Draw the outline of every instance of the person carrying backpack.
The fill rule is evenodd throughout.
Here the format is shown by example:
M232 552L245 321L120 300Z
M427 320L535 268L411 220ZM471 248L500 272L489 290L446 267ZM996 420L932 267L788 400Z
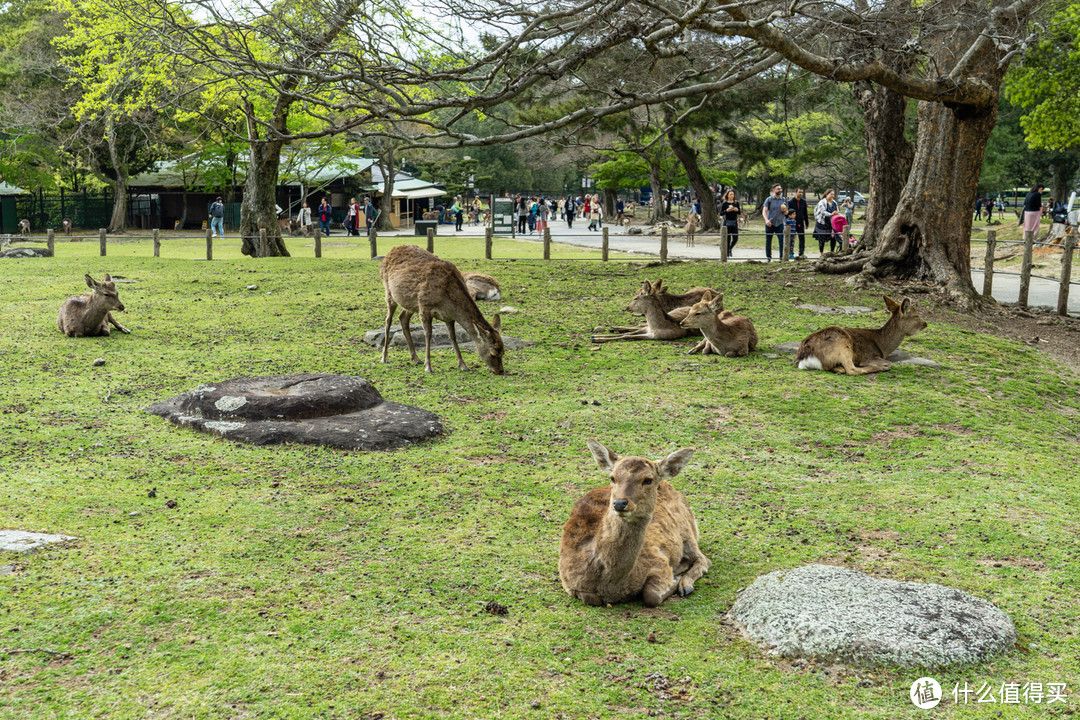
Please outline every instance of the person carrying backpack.
M223 221L224 206L221 197L217 197L216 201L211 204L209 210L209 215L212 232L212 236L216 238L224 238Z

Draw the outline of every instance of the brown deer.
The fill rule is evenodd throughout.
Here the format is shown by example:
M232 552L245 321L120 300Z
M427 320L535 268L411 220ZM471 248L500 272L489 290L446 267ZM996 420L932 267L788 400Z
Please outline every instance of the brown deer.
M662 279L658 279L655 285L658 288L660 301L663 308L667 313L678 308L689 307L702 300L705 299L706 294L717 294L716 289L698 286L693 288L685 293L679 294L672 294L664 284Z
M663 309L659 282L654 285L646 280L638 292L627 307L627 311L639 315L644 315L647 323L642 326L613 328L614 333L593 335L592 342L599 343L624 340L630 341L643 340L672 340L684 338L689 334L688 330L680 326L679 322Z
M898 348L904 339L919 332L927 327L927 323L913 310L911 300L906 297L900 304L887 295L883 297L891 317L882 328L876 330L830 326L813 333L803 340L798 349L796 360L799 369L832 371L840 374L859 375L890 370L892 364L885 359Z
M70 218L66 217L62 219L62 230L66 236L70 236L72 228L72 222Z
M695 247L695 240L694 236L697 228L698 217L696 213L690 212L688 215L686 224L684 229L686 237L685 241L686 247Z
M110 275L106 274L100 284L88 274L84 278L92 292L78 297L71 298L64 302L59 311L57 322L59 329L69 337L110 336L109 323L121 332L127 334L130 330L122 326L113 318L111 311L124 311L124 306L119 300L115 285Z
M491 300L495 301L501 299L501 294L499 286L497 282L492 276L476 272L462 272L468 289L472 297L476 300Z
M432 320L437 319L446 323L450 339L457 356L460 370L469 371L457 343L455 323L460 323L474 341L479 356L492 372L499 375L503 374L503 343L500 333L500 316L496 314L491 324L484 318L470 294L461 273L456 266L414 245L393 247L382 260L380 271L385 290L387 307L381 361L387 364L391 325L396 307L401 306L400 323L413 362L419 362L408 324L414 312L420 314L425 336L425 371L431 373L431 346Z
M22 219L18 224L19 230L21 235L25 236L29 236L31 233L31 227L29 219Z
M686 596L693 592L695 582L709 570L711 562L700 550L697 523L685 497L668 482L683 469L693 454L694 449L680 449L657 463L639 456L620 458L599 442L589 439L588 446L599 467L610 475L611 484L593 489L577 502L564 526L559 553L559 575L566 592L588 604L596 606L627 601L642 597L646 606L656 607L674 593Z
M723 293L712 298L696 303L682 321L682 327L700 329L706 339L692 349L688 353L719 354L728 357L744 357L756 348L758 341L758 336L752 322L745 316L737 315L723 309Z

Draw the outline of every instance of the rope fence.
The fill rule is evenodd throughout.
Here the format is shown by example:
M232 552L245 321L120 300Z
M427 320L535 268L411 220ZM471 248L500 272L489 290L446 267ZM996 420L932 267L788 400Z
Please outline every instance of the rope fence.
M1080 285L1080 283L1071 279L1072 263L1077 237L1075 233L1066 234L1062 243L1036 242L1034 231L1024 231L1024 241L997 241L995 230L988 230L985 240L972 238L971 242L985 242L983 296L992 297L994 273L1021 277L1017 305L1026 309L1028 305L1031 277L1059 283L1056 311L1061 317L1068 313L1068 302L1071 285ZM1036 246L1062 249L1060 278L1032 274L1034 249ZM1007 245L1020 245L1024 248L1020 272L995 270L995 252L998 244Z

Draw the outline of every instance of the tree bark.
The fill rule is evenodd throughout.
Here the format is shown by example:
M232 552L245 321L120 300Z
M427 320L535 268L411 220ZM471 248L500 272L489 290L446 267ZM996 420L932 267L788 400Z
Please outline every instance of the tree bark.
M656 224L664 220L663 199L662 195L663 191L662 185L660 164L658 160L646 159L652 195L652 208L650 224Z
M716 206L711 190L700 169L697 159L697 152L685 140L684 133L677 128L671 126L667 132L667 140L674 154L684 168L697 197L701 201L702 213L700 230L714 230L719 228Z
M379 156L379 165L383 175L383 194L380 204L380 212L376 227L380 231L394 231L390 215L394 207L393 195L394 185L394 146L387 141L385 150Z
M971 204L975 196L986 144L997 118L997 104L979 108L969 106L951 107L938 103L924 101L919 103L919 131L913 163L917 171L910 173L892 217L884 227L874 248L851 257L826 259L818 267L827 272L860 272L867 277L884 277L930 282L967 304L973 304L978 297L970 276L970 236L972 224Z
M253 257L276 256L290 256L280 232L276 208L276 192L281 152L285 142L278 137L260 138L252 104L248 102L245 108L247 116L249 152L249 164L241 207L240 232L242 239L241 253ZM271 123L275 130L284 131L289 101L279 98ZM260 227L266 229L266 247L260 246L258 239Z
M616 189L602 188L603 218L607 221L613 222L616 215L615 206L618 194Z
M119 233L124 232L126 224L126 207L127 173L126 162L131 153L122 153L118 145L118 140L113 116L109 114L106 119L105 131L107 136L107 145L111 164L115 173L112 183L114 191L114 198L112 214L108 227L108 232Z
M860 248L871 249L875 247L886 224L893 214L910 173L915 151L905 135L905 121L907 98L887 88L864 81L854 83L853 91L856 101L864 110L865 132L869 171L869 195L866 212L864 233L860 241Z

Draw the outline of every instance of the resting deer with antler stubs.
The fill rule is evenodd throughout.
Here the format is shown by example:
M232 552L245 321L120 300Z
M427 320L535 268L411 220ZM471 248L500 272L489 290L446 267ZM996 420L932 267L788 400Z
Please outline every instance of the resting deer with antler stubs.
M737 315L723 309L723 293L708 300L704 300L694 305L681 323L683 327L700 329L705 339L687 353L718 354L728 357L743 357L755 349L758 343L758 336L752 322L745 316Z
M615 332L611 334L592 335L592 342L599 343L624 340L674 340L686 337L689 331L678 324L680 323L663 309L659 295L659 283L654 285L644 280L642 287L627 307L628 312L646 316L646 325L622 329L626 332Z
M648 607L658 606L676 591L684 597L693 592L695 582L709 570L711 562L699 549L697 523L685 497L668 482L683 469L693 454L693 449L682 449L657 462L641 457L619 457L596 440L588 440L588 446L599 467L610 475L611 484L592 490L577 502L564 526L559 553L559 575L566 592L592 606L629 601L641 596Z
M883 296L886 306L890 313L890 318L882 328L875 330L830 326L813 333L803 340L798 349L796 360L799 369L832 371L841 374L859 375L885 371L891 369L891 363L885 359L900 346L902 341L926 328L928 324L914 311L910 299L905 298L900 304L888 296Z
M70 337L110 336L109 323L122 333L129 334L130 330L124 327L113 318L111 311L124 311L124 306L119 300L115 285L110 275L106 274L102 283L96 281L87 273L84 280L92 292L71 298L64 302L59 311L57 322L59 329Z
M456 353L461 371L470 370L463 358L457 341L455 324L459 322L475 343L478 355L493 373L503 375L503 343L500 333L500 316L496 313L491 324L485 319L471 296L461 273L456 266L416 246L406 245L392 248L385 256L380 266L380 274L384 284L387 307L382 350L382 362L387 364L391 325L396 308L401 305L400 324L413 362L419 362L409 328L409 321L414 313L420 314L425 336L425 372L432 372L431 351L432 319L446 323L452 345Z

